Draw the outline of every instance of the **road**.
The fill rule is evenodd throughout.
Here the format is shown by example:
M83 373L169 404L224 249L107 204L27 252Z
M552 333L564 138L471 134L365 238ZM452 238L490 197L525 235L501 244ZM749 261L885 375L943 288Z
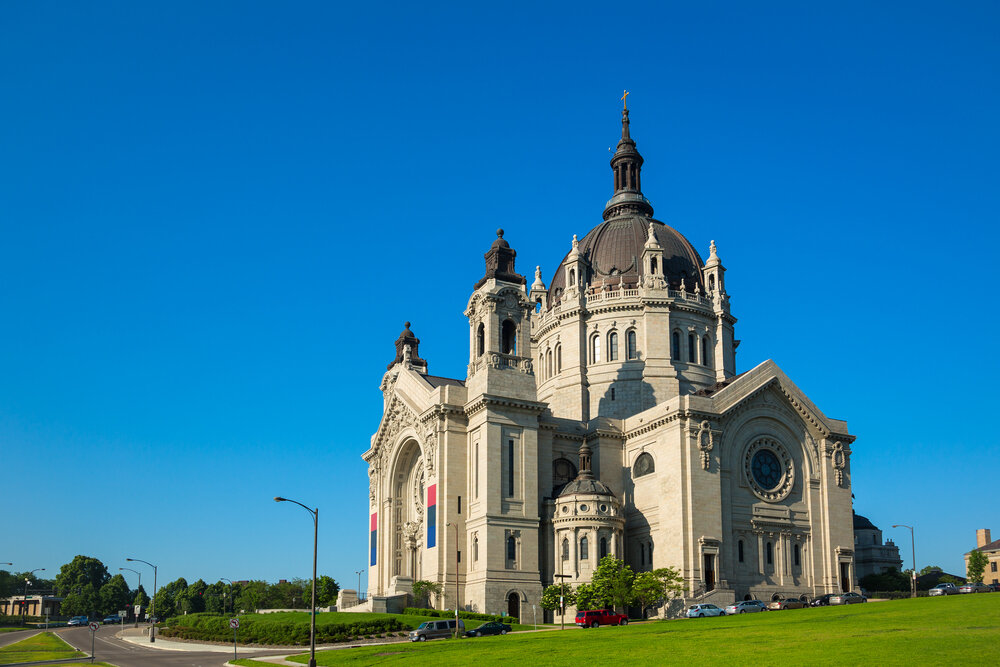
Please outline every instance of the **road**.
M124 641L113 636L116 631L113 627L102 626L95 637L95 660L105 661L121 667L220 667L233 657L232 652L180 651L150 648L143 645ZM76 648L89 654L91 649L91 633L87 627L74 627L49 630ZM296 652L295 648L289 649L261 651L239 650L239 658L266 655L281 655ZM26 631L0 634L0 646L21 640L38 631Z

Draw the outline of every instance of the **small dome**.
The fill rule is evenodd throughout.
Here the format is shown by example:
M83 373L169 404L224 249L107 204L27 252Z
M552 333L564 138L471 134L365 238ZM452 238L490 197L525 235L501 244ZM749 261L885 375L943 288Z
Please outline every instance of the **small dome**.
M591 477L579 477L565 485L559 494L559 498L577 494L583 494L600 495L615 498L615 494L605 485L598 479Z
M853 530L878 530L878 528L867 518L861 515L853 514Z
M668 225L644 216L617 216L603 222L592 229L579 243L579 252L589 262L591 269L587 278L587 286L599 287L603 284L617 285L622 281L630 287L638 283L643 251L648 238L648 230L651 222L657 240L664 252L664 270L671 288L677 288L683 278L687 290L693 291L696 284L704 291L701 272L702 258L684 236ZM565 287L565 279L562 267L569 254L560 263L550 283L550 304L558 302Z

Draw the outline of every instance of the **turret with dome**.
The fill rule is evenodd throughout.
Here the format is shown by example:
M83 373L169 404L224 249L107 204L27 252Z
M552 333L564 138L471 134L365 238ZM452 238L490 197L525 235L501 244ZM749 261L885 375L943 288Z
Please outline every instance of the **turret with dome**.
M430 376L408 322L396 341L394 358L382 380L384 415L364 459L369 465L370 584L364 609L388 608L404 600L415 579L435 581L444 588L438 605L516 616L539 601L544 587L560 581L588 583L602 555L621 557L636 573L669 566L678 569L691 601L725 604L744 597L804 596L849 589L855 585L850 462L853 440L845 422L826 417L772 360L736 374L734 328L722 265L714 240L705 261L681 233L653 217L653 207L641 190L642 157L631 137L628 109L622 112L621 138L611 159L613 190L600 222L581 237L574 235L547 288L539 265L530 284L515 268L516 251L500 229L484 257L485 267L465 307L469 336L467 375L461 379ZM686 602L657 610L670 616Z

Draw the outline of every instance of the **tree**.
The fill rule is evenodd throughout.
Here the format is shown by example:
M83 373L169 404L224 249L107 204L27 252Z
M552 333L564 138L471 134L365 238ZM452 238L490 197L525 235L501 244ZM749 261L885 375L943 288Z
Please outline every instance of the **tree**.
M95 618L99 615L100 601L99 590L91 584L85 584L87 585L75 587L63 595L63 600L60 606L60 613L67 616L82 615Z
M177 605L179 613L196 613L205 611L206 605L204 596L208 585L203 580L199 580L187 587L184 592L177 595Z
M125 610L129 600L129 590L126 582L124 578L121 574L117 574L110 579L99 591L99 599L100 603L99 614L106 616L121 611Z
M683 593L684 589L682 577L675 568L659 568L650 572L643 572L636 576L632 589L633 599L641 605L643 617L647 607Z
M869 591L910 591L911 587L910 578L906 575L897 571L894 568L887 572L876 574L870 574L860 579L859 583L861 587Z
M572 588L569 584L562 583L550 585L544 589L540 604L543 609L551 611L560 611L560 595L566 608L576 604L576 596Z
M943 572L942 568L938 566L928 565L923 568L918 572L918 576L923 576L929 574L933 572Z
M138 589L136 589L132 602L134 606L138 606L144 608L148 606L150 600L143 587L140 585Z
M970 552L967 564L967 579L969 582L982 583L986 566L988 563L988 557L982 552L977 549Z
M323 607L330 606L336 603L337 598L340 588L339 584L331 577L325 575L317 577L317 599L316 604ZM308 594L311 596L311 587Z
M594 585L589 583L579 584L574 593L576 606L578 610L584 610L593 609L603 605L599 599Z
M254 612L260 609L265 596L267 585L265 581L251 581L241 587L237 596L235 609L247 612Z
M71 562L63 565L55 580L55 584L58 594L64 596L73 592L79 588L91 586L96 592L107 583L110 577L107 569L101 561L95 558L77 555Z
M441 584L424 580L418 580L413 583L413 590L414 604L417 606L429 606L428 598L431 594L438 596L442 594L443 588Z
M617 558L609 555L601 559L592 579L592 584L595 590L596 602L602 607L611 606L624 609L633 601L632 592L632 586L635 576L630 566Z

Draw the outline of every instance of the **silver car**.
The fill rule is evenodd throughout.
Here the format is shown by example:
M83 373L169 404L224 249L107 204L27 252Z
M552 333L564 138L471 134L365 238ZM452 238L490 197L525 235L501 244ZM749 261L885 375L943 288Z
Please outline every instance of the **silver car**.
M982 583L972 582L973 583L968 583L959 587L959 593L965 594L970 593L986 593L991 592L990 587Z
M959 589L954 583L941 583L928 590L928 596L937 596L959 594Z
M759 600L747 600L725 607L725 613L729 615L767 611L767 605L763 602Z
M686 614L688 618L697 618L709 616L723 616L727 613L722 609L713 604L697 604L689 607Z
M844 605L868 602L866 597L855 592L846 592L832 597L831 596L829 604L832 605Z

